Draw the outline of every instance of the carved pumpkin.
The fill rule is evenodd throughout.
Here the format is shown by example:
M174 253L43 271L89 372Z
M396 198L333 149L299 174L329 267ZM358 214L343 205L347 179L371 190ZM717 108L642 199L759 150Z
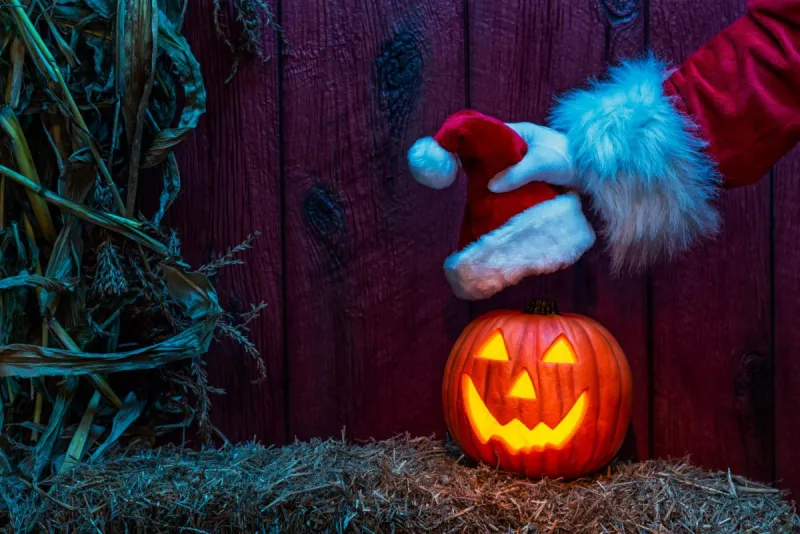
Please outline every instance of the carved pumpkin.
M606 329L591 319L575 314L559 314L552 301L536 301L524 311L498 311L485 314L468 325L455 344L447 363L443 387L443 402L446 424L453 438L467 456L502 469L534 477L542 476L572 478L597 470L609 462L620 448L629 426L632 404L632 385L629 367L621 347Z

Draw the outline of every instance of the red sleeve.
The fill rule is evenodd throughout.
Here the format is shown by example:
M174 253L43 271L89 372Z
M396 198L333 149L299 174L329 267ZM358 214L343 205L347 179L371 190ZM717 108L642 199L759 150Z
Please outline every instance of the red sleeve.
M724 187L731 188L753 183L763 177L774 164L800 141L800 0L751 0L748 4L748 12L698 50L674 71L665 83L665 93L676 98L676 106L696 123L702 136L709 142L708 153L716 162L723 179Z

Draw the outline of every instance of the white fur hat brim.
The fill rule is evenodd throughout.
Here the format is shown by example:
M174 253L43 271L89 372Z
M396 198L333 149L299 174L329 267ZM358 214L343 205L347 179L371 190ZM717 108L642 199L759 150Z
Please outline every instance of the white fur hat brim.
M460 251L448 257L444 265L446 277L456 295L461 299L470 300L485 299L531 275L552 273L574 264L595 243L595 233L582 211L579 195L568 193L536 205L516 215L500 227L484 235Z

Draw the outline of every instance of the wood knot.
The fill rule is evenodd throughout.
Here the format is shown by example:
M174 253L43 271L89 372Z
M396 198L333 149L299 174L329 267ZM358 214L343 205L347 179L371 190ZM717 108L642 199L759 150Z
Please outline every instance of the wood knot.
M383 43L378 56L375 61L375 79L381 110L388 120L390 133L394 139L401 136L408 122L420 93L423 57L419 33L416 29L404 29L397 32L388 40Z
M326 260L318 264L321 275L330 276L334 272L344 273L340 268L346 262L347 254L347 247L343 238L347 230L344 203L335 190L328 188L320 183L309 188L303 199L302 208L304 220L316 236L326 254L322 255Z
M346 225L342 200L335 191L317 183L307 191L303 200L303 214L307 223L318 236L328 238L334 238L344 233Z
M639 14L641 7L641 0L601 0L600 5L603 12L610 24L615 25L626 23L634 19Z

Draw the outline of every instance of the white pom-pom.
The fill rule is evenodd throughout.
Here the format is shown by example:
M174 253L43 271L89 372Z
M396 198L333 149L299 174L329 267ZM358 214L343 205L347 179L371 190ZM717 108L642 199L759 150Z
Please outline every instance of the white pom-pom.
M455 156L443 148L431 137L426 137L420 139L413 144L408 153L408 158L411 174L417 182L435 189L442 189L452 185L458 173L458 164Z

